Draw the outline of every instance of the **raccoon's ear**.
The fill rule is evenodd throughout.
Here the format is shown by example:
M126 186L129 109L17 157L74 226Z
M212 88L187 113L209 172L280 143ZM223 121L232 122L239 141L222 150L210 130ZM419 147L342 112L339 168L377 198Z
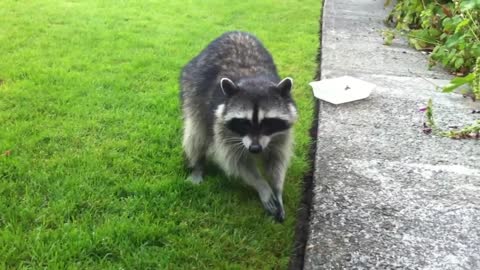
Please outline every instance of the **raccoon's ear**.
M223 92L226 96L231 96L238 92L238 88L235 83L231 80L227 78L222 78L220 81L220 85Z
M281 95L284 96L288 96L290 93L292 89L293 85L293 79L289 77L286 77L286 78L279 82L276 87L279 89Z

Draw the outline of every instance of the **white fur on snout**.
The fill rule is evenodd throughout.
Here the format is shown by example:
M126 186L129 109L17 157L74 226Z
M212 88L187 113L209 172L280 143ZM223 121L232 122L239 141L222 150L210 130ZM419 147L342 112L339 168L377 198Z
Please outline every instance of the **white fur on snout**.
M269 136L260 136L259 142L262 147L262 149L265 149L268 145L271 139Z
M247 136L246 136L242 138L242 141L244 145L248 150L250 146L251 146L252 142L252 140Z

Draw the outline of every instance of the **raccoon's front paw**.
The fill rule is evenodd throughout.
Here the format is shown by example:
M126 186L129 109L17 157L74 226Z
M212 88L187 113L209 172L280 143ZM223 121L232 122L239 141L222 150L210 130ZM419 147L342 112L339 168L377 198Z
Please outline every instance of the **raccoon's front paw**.
M285 212L283 206L283 204L278 200L276 196L272 194L267 201L262 202L264 207L267 212L275 218L275 220L279 222L283 222L285 218Z

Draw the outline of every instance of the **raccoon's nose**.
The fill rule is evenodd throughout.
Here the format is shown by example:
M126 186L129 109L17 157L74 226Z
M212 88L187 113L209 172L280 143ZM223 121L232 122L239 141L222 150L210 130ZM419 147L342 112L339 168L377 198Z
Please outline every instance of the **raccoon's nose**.
M261 145L257 144L253 144L249 147L249 151L252 153L259 153L263 150L262 149Z

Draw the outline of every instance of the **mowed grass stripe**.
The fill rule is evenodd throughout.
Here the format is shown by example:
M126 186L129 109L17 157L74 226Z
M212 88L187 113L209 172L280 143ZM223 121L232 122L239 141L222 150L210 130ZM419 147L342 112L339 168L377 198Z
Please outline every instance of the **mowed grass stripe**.
M247 268L258 269L285 268L292 250L296 209L301 195L302 175L307 169L308 129L312 119L313 103L308 83L315 73L320 9L320 0L237 1L231 2L217 0L201 1L19 1L5 0L0 4L0 268L76 268L80 269L119 268L132 269L165 268ZM299 107L300 119L295 128L296 150L287 178L285 196L287 219L284 224L277 224L265 214L254 190L233 179L227 179L215 166L210 168L204 183L197 187L187 183L181 144L182 124L178 98L180 69L212 40L224 32L232 30L250 31L260 38L273 55L282 78L290 75L295 81L294 94Z

